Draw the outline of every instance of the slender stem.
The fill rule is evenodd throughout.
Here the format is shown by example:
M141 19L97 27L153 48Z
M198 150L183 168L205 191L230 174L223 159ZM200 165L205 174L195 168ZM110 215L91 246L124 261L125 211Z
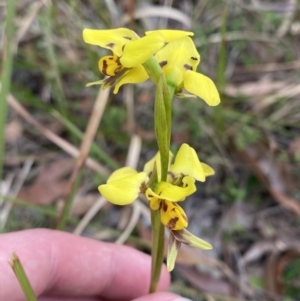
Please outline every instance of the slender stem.
M1 75L0 100L0 180L2 179L3 171L4 152L5 146L5 129L7 109L7 103L6 99L8 94L10 90L11 78L12 67L13 57L13 49L14 45L13 40L14 36L15 6L16 1L14 0L6 1L7 5L6 30L5 38L5 42L2 61L3 65Z
M151 281L149 291L149 293L152 293L156 291L157 287L160 277L161 270L163 262L164 248L164 227L161 222L160 218L160 214L158 210L151 210L152 235L152 256L151 277Z
M11 257L9 259L9 263L11 266L23 291L25 295L27 301L38 301L26 274L22 265L19 258L16 253L12 253Z
M169 167L169 157L171 134L171 119L172 109L171 105L175 90L174 86L168 86L163 72L159 64L153 56L144 65L145 68L150 78L157 87L155 98L154 111L154 120L156 137L160 153L161 163L161 170L160 181L166 181ZM151 210L152 236L152 251L151 282L149 292L151 293L155 292L159 281L164 255L164 227L161 222L160 213L157 209L156 211Z

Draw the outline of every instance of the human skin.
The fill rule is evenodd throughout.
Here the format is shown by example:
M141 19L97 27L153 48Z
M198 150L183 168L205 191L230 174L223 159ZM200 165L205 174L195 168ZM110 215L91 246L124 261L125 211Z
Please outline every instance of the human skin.
M36 229L4 234L0 234L0 300L25 301L25 297L15 276L8 262L11 253L15 251L22 263L34 290L40 301L89 301L93 300L104 301L118 300L123 301L131 300L140 301L178 301L183 300L178 296L165 292L170 282L169 275L164 266L158 288L158 293L147 295L150 279L151 258L147 255L129 247L103 242L77 236L64 232L42 229Z

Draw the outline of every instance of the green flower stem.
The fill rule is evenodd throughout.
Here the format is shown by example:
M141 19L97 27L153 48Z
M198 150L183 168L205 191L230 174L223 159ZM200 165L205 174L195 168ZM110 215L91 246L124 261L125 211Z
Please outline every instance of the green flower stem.
M150 78L157 87L156 91L154 109L154 121L156 137L161 159L161 181L166 181L168 172L171 134L171 117L172 109L171 104L175 91L175 87L171 86L168 86L163 72L159 64L155 58L151 57L144 65L145 68ZM160 278L160 275L163 262L164 252L164 228L160 218L160 212L157 210L151 210L152 236L152 257L151 276L151 280L149 292L151 293L155 292Z
M29 281L21 263L16 253L12 253L12 254L9 260L9 264L10 264L25 295L27 301L37 301L37 297L36 297L31 285Z
M167 177L169 160L169 156L171 133L171 115L172 111L171 106L172 101L175 91L175 87L167 84L164 74L159 64L155 58L153 56L143 65L147 72L150 78L154 83L157 87L155 101L154 115L155 131L159 149L161 157L161 180L166 181Z
M149 291L149 293L152 293L156 291L159 282L161 270L163 262L164 248L164 227L162 223L161 224L160 214L158 210L151 210L152 235L152 254L151 277L151 281Z

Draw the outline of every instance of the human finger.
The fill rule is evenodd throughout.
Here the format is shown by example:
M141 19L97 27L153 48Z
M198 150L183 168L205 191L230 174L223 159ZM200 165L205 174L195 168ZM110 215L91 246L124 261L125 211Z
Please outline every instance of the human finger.
M15 277L7 262L10 253L15 250L19 257L37 295L88 296L101 296L109 299L133 299L146 294L150 281L150 270L151 262L149 256L131 248L114 244L100 242L90 239L76 236L64 232L41 229L28 230L0 235L0 283L2 287L0 291L0 300L23 300L23 294ZM165 290L169 283L169 275L164 268L158 290Z
M191 300L181 297L172 293L164 292L157 292L159 293L155 293L139 297L131 301L191 301Z

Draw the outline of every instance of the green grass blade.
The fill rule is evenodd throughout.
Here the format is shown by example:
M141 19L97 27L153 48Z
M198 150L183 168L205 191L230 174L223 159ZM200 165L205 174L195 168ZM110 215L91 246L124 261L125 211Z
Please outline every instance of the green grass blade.
M26 274L19 258L15 252L14 252L9 259L9 263L11 266L23 291L25 295L27 301L38 301Z
M1 74L0 107L0 180L2 179L3 173L4 152L5 146L5 129L7 109L7 104L6 99L9 92L10 91L13 56L13 51L14 43L13 43L15 28L14 30L15 10L15 5L17 1L13 0L6 1L7 5L6 31L4 50L2 59L3 65Z

